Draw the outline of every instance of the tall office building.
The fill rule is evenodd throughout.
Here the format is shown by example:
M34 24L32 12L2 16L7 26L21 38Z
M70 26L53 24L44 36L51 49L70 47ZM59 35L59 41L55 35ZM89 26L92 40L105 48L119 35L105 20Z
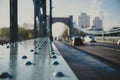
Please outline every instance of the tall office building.
M102 19L98 18L100 17L95 17L93 21L93 25L92 29L95 30L102 30Z
M90 26L90 16L87 15L87 13L81 13L81 14L78 18L78 24L80 28L86 28Z

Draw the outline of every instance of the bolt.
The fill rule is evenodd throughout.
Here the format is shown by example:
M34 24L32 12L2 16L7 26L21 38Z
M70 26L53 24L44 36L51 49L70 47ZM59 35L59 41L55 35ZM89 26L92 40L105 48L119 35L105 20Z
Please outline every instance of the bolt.
M50 58L56 59L58 57L54 55L55 56L50 56Z
M38 52L33 53L36 54L38 54Z
M6 47L9 48L9 45Z
M4 72L0 74L0 79L5 79L9 78L12 79L14 77L7 72Z
M22 59L27 59L27 56L22 56Z
M25 65L32 65L33 63L29 61L28 62L27 61Z
M55 65L59 65L59 63L60 62L56 61L52 64Z
M64 77L65 75L60 71L56 73L53 73L54 76L59 77Z
M35 50L30 50L32 52Z
M53 51L50 53L55 54L55 52Z

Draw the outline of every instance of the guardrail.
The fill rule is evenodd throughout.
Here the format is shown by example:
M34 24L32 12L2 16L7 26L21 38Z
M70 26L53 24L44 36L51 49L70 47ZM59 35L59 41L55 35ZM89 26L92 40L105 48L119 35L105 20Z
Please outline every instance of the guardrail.
M96 40L107 41L112 43L116 43L120 38L120 37L115 37L109 36L105 36L103 37L96 37L95 36Z

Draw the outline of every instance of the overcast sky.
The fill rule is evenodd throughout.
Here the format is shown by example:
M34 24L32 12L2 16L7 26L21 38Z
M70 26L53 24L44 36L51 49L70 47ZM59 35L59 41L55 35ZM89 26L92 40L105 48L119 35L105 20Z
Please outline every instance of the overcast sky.
M100 16L104 15L104 29L107 30L111 28L113 26L120 26L120 8L119 10L120 6L120 0L53 0L53 16L59 16L63 17L64 16L68 17L69 15L73 15L74 17L74 21L78 22L78 17L81 13L82 12L86 12L91 18L91 24L92 26L92 21L95 16ZM24 23L33 23L33 3L32 1L34 0L18 0L18 21L19 25L22 25ZM9 0L0 0L0 27L7 26L9 26ZM99 13L102 12L102 15Z
M104 17L103 21L104 25L104 29L107 30L114 26L120 26L120 0L52 0L54 1L53 4L53 15L56 16L64 16L73 15L74 17L74 19L77 23L78 21L78 16L82 13L80 12L85 12L90 16L91 20L91 24L92 26L92 21L95 16L98 16L102 18L103 15Z

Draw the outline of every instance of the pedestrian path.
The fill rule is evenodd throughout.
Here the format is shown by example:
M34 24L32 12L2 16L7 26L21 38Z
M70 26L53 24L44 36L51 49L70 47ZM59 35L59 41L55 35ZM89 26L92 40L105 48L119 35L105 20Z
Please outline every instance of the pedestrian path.
M78 80L77 78L69 67L68 65L59 52L53 43L47 38L39 38L37 39L27 40L19 42L8 44L0 45L0 80L34 80Z

